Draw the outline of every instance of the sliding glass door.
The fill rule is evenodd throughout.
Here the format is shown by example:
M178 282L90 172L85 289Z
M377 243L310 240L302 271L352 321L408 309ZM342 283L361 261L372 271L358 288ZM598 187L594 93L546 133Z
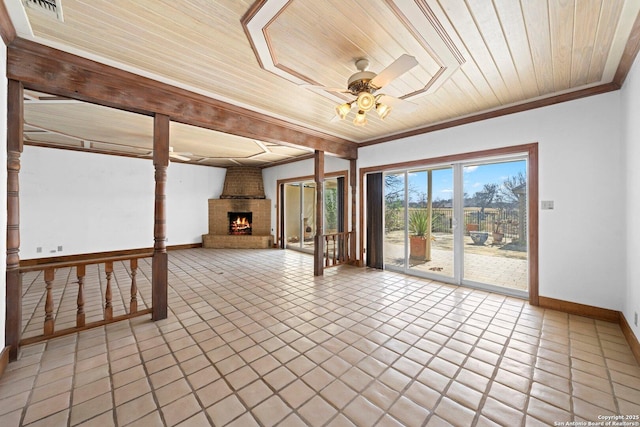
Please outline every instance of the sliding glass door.
M282 194L283 200L282 218L281 222L283 229L283 247L312 253L314 251L316 230L316 206L317 202L316 183L312 181L300 181L283 184L283 190ZM329 234L344 231L344 177L331 177L324 180L324 200L323 225L325 234Z
M527 207L527 157L521 156L506 159L486 159L482 161L462 162L434 167L388 172L384 174L384 258L385 268L455 283L473 286L526 297L528 284Z
M481 283L509 289L526 291L528 286L527 193L526 160L510 160L512 161L475 163L463 165L463 200L465 235L464 247L464 281L468 283Z
M284 207L283 211L284 221L284 248L301 250L309 252L313 252L316 221L315 217L316 209L316 199L315 182L311 181L297 182L284 184Z
M417 170L407 172L409 193L408 204L408 231L409 251L408 266L411 271L426 272L439 276L454 277L453 204L452 200L453 176L453 167Z
M407 193L405 172L386 173L383 178L384 192L384 244L383 248L385 268L393 270L404 270L406 266L407 251L406 246L407 233L406 228L406 199Z
M452 192L453 184L453 167L433 168L390 173L385 175L384 183L385 221L385 264L386 268L419 273L428 273L432 275L454 277L453 212Z

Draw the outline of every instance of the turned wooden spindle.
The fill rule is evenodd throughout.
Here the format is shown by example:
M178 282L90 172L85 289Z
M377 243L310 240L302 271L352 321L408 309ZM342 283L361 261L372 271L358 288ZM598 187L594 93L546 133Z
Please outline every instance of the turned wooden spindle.
M54 331L53 304L52 287L55 275L55 270L52 268L47 268L44 272L44 278L46 285L46 293L45 312L44 331L44 335L52 335Z
M77 307L76 326L81 327L85 326L84 297L84 279L86 272L86 265L82 264L76 267L78 283Z
M326 235L324 241L324 249L325 255L324 253L325 261L325 265L327 268L330 264L330 247L329 240L332 236Z
M130 260L131 276L131 286L130 313L137 313L137 288L136 277L138 265L138 261L137 257Z
M111 281L113 270L113 261L105 262L106 282L105 298L105 302L104 319L107 320L112 320L113 316L112 298Z

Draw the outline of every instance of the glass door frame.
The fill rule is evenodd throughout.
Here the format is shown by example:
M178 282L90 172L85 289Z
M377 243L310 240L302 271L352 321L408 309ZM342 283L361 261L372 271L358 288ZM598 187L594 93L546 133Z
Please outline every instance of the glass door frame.
M315 237L316 188L316 181L303 180L305 181L296 181L283 184L285 194L287 193L286 189L288 186L296 188L298 193L298 200L296 212L296 218L293 220L297 226L297 233L294 234L298 238L297 242L288 243L287 238L287 210L285 205L283 208L283 222L285 225L282 243L285 249L290 249L297 250L308 253L314 253ZM311 221L304 221L310 217L305 217L306 207L309 202L311 205L311 214L313 217ZM313 194L310 198L306 197L307 189L313 189ZM307 236L307 226L313 230L313 235ZM285 196L284 200L285 204L287 199ZM311 247L306 247L310 243Z
M312 175L295 177L277 180L276 185L277 190L276 211L276 231L275 236L276 246L282 249L286 249L286 243L283 238L284 230L284 207L283 192L286 184L309 182L315 182ZM346 231L350 223L348 220L349 216L349 197L350 191L346 190L350 188L349 183L349 173L346 169L340 171L324 173L324 181L340 178L344 178L344 190L343 199L341 205L343 208L343 214L342 223ZM326 218L323 219L326 224ZM315 230L315 223L313 227Z
M445 156L384 165L373 166L360 169L360 173L359 234L360 259L364 259L366 248L364 240L366 233L366 225L364 221L366 217L365 184L367 174L374 173L397 171L408 169L430 168L437 165L460 163L474 163L520 157L526 158L527 162L526 166L528 187L527 211L528 279L528 289L527 296L530 304L535 306L539 305L539 276L538 231L539 215L538 206L539 202L538 189L538 143L518 145ZM460 180L455 184L462 185L462 171L454 174L454 180ZM461 262L457 267L458 271L455 276L462 277L463 266ZM462 194L456 204L461 211L463 208ZM473 288L473 282L460 281L459 283ZM457 233L464 233L463 227L456 225ZM504 288L498 288L499 292L505 294ZM460 218L461 212L459 211L456 217ZM444 281L440 277L436 280Z
M403 215L402 221L403 233L403 256L402 265L387 262L388 256L384 253L385 269L444 282L457 284L461 281L457 275L458 270L455 264L455 251L451 249L449 261L440 254L438 261L428 258L428 254L445 253L442 249L434 251L431 230L426 234L429 241L427 248L419 248L420 242L418 241L418 251L424 249L424 253L420 253L417 257L413 257L414 244L410 232L412 212L419 208L409 206L417 201L412 199L411 177L421 173L426 173L426 186L429 187L429 180L433 181L433 172L448 171L451 175L451 184L454 185L455 169L453 164L434 164L428 166L398 170L390 170L383 173L383 177L394 176L401 176L403 189ZM427 263L442 261L446 267L447 263L451 268L444 268L450 271L451 275L434 273L421 269L417 266L422 263L422 254ZM456 218L452 216L451 234L454 244L454 249L458 246L455 242ZM388 209L384 205L383 212L383 220L386 236L388 223L386 216ZM428 192L423 195L428 198L418 203L426 203L429 210ZM385 242L384 249L389 250L391 245ZM432 224L434 219L433 207L431 207ZM455 205L451 209L455 215ZM386 182L383 178L384 186ZM386 201L386 196L382 202Z
M478 166L517 161L525 161L527 173L526 182L527 190L526 194L529 195L530 179L528 175L529 167L529 157L525 154L473 159L466 161L456 163L456 176L459 180L461 191L456 191L458 211L456 217L461 219L458 223L462 226L458 227L461 242L465 231L464 227L464 168L467 166ZM470 287L477 288L489 291L523 298L527 298L529 291L521 291L493 284L480 282L469 279L464 276L464 265L465 261L464 248L458 244L456 256L459 261L458 272L460 280L459 284ZM525 212L526 218L529 218L530 212L530 203L525 204ZM527 255L530 256L529 249L530 242L527 238ZM529 276L532 273L528 272Z
M404 187L403 204L403 219L402 221L404 229L403 237L404 243L403 247L404 251L402 266L395 266L386 262L386 255L384 255L385 262L383 267L389 270L454 284L460 284L460 279L458 273L459 269L456 263L456 255L455 251L456 245L456 202L452 196L453 206L452 231L454 242L454 249L452 252L453 275L449 276L412 268L410 253L410 237L409 232L410 212L410 175L413 173L430 172L447 170L451 170L452 181L455 181L455 165L447 164L433 164L427 166L396 170L390 170L383 172L383 184L384 178L390 175L397 175L402 176L402 182ZM385 224L385 235L386 233L386 215L387 211L386 206L383 206L383 224ZM383 246L388 249L388 244ZM455 189L455 182L451 182L453 183Z

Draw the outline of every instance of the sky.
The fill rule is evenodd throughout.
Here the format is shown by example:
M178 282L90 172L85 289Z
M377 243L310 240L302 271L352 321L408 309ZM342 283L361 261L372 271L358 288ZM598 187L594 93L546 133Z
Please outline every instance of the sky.
M464 191L469 197L477 192L482 190L485 184L494 183L501 184L509 177L517 176L519 172L526 173L526 162L523 160L497 163L465 166L463 179ZM447 200L452 198L453 192L453 168L434 170L432 174L433 184L433 200ZM414 188L419 193L427 193L427 172L410 172L409 179L410 188ZM415 196L411 198L415 201Z

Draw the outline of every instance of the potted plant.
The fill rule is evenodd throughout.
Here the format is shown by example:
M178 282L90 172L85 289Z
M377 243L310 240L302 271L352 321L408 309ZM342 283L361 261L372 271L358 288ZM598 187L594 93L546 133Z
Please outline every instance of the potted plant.
M430 231L430 224L429 217L427 210L421 209L410 211L409 220L410 244L410 258L414 259L414 260L427 261L427 248L428 238L427 236Z
M495 221L494 220L494 225L492 235L493 243L501 243L504 237L504 233L502 231L503 220L499 219Z
M474 245L478 245L479 246L484 245L488 237L488 232L480 231L470 231L469 234L472 240Z

